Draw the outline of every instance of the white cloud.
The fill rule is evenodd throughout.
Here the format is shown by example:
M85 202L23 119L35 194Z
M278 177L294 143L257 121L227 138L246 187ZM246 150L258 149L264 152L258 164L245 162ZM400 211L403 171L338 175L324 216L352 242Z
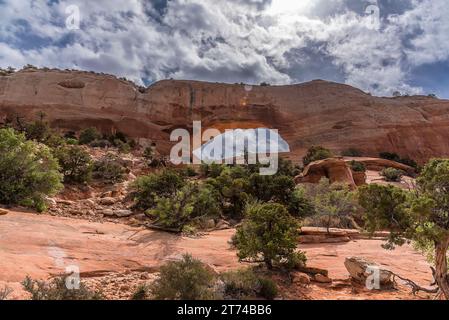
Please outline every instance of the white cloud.
M444 0L409 0L411 9L394 16L383 13L383 22L381 31L372 30L364 13L348 9L350 0L337 0L297 1L295 6L284 0L261 0L243 1L173 0L168 3L164 16L156 17L150 2L139 0L120 1L116 0L100 1L79 0L54 2L15 0L0 2L0 66L20 67L26 63L64 68L78 68L112 73L142 83L143 79L156 80L170 77L216 81L257 83L265 81L277 84L296 82L297 71L309 69L307 64L315 53L328 58L342 74L347 83L376 94L387 95L398 89L411 93L420 93L423 89L407 84L410 67L449 59L449 40L448 6ZM65 7L71 4L79 4L81 15L81 30L71 31L65 28ZM294 62L288 54L294 50L301 51ZM309 45L320 44L311 54L306 51Z

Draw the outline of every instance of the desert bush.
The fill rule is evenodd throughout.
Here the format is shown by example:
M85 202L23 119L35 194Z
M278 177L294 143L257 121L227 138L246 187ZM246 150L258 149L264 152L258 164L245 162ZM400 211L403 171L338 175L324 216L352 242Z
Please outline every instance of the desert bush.
M380 154L379 152L379 157L383 159L394 161L398 162L400 160L400 156L398 154L390 152L381 152Z
M87 144L91 147L96 148L94 147L101 148L108 148L112 146L112 142L111 144L110 141L106 139L97 139Z
M13 291L10 287L6 286L2 288L0 288L0 301L4 300L8 300L7 299L9 296Z
M355 227L354 216L359 211L356 195L355 193L351 191L347 185L339 184L331 184L329 180L324 177L318 184L305 186L306 194L312 202L315 209L315 214L307 218L304 222L305 224L320 227L325 227L329 230L331 227L335 227L339 228L344 227Z
M57 161L53 156L49 148L46 146L33 141L27 141L24 135L16 132L12 129L0 129L0 203L7 204L19 204L35 208L39 211L45 210L45 197L54 194L62 188L61 180L62 176L58 171L59 167Z
M79 143L82 144L89 144L94 141L96 140L100 140L101 139L101 135L97 130L96 128L92 127L88 128L87 128L81 131L79 137Z
M303 164L306 165L310 164L312 162L329 158L333 157L333 153L329 150L321 146L312 146L308 151L306 155L303 159Z
M198 175L198 174L194 168L190 166L186 166L188 167L184 168L183 173L186 177L194 177Z
M200 172L203 177L212 178L217 178L222 172L226 167L226 165L214 163L208 164L203 162L200 167Z
M294 190L296 185L292 177L280 175L275 175L271 176L261 175L258 173L253 173L249 178L250 189L250 193L259 200L265 202L271 201L278 202L285 204L289 202L291 195Z
M342 151L341 155L347 157L362 157L363 155L363 153L359 150L355 148L350 148L343 151Z
M198 184L188 183L180 190L168 197L156 198L156 205L153 209L149 209L146 213L155 219L155 224L167 228L173 229L181 232L186 225L190 223L195 219L203 218L207 216L217 218L221 212L218 201L213 189L208 186L199 186Z
M191 255L185 254L181 261L172 261L161 267L159 276L150 287L150 291L154 299L161 300L205 300L214 298L214 293L212 288L215 276L200 260L194 259Z
M223 213L229 217L238 219L242 217L244 208L246 203L250 197L251 187L247 175L249 173L239 166L233 167L224 167L219 176L215 178L210 178L205 182L216 189L220 196L222 209Z
M408 157L402 158L397 154L395 153L387 152L383 152L379 154L379 156L380 158L389 160L404 164L416 169L418 169L418 164L412 159Z
M151 174L146 176L142 176L136 179L131 186L131 195L134 199L138 208L146 210L152 208L156 203L156 198L167 198L173 195L185 185L185 179L175 171L167 169L157 174Z
M386 168L382 170L380 174L384 177L386 181L393 182L400 182L402 177L405 175L404 171L393 168Z
M297 187L292 193L290 197L289 201L287 205L287 209L292 216L303 219L307 217L312 216L316 213L315 208L313 202L307 195L304 187Z
M143 158L147 160L149 162L151 162L153 160L154 156L154 151L153 147L146 147L144 150L143 154Z
M63 276L55 278L48 282L38 280L34 280L27 276L22 282L22 285L25 291L30 292L32 300L102 300L102 294L97 291L92 291L87 288L84 283L80 282L79 289L68 289L66 283L67 278Z
M119 153L122 153L127 154L131 152L131 147L128 143L124 142L121 140L116 139L115 141L114 139L114 144L118 149Z
M413 168L418 169L419 166L418 165L416 161L408 157L404 157L406 158L402 158L398 161L401 163L409 166Z
M66 144L69 145L78 145L79 143L79 141L75 138L66 138Z
M94 179L102 180L104 182L109 184L113 184L121 182L125 179L125 175L128 171L126 167L123 164L120 158L112 154L108 154L93 164L92 175Z
M354 160L350 162L350 166L353 171L356 172L366 172L366 165L365 167L364 163L355 161Z
M31 123L26 124L25 126L25 130L26 138L29 140L34 140L38 142L44 142L47 140L51 133L51 131L50 127L48 123L42 120L38 120Z
M56 149L54 153L59 162L61 172L64 176L64 182L71 183L83 183L89 181L91 177L92 169L92 160L88 152L78 146L67 146Z
M237 230L235 238L235 244L238 250L238 255L239 259L251 259L256 260L261 259L269 269L272 269L274 264L279 265L291 259L295 255L295 251L297 244L297 239L299 232L299 224L288 212L286 208L282 205L274 203L266 203L264 204L254 203L247 205L245 212L245 220Z
M149 299L150 295L149 289L150 290L149 286L145 284L140 284L133 293L130 299L131 300L145 300Z
M252 299L260 297L271 300L275 298L278 294L278 290L276 284L270 279L259 276L253 269L248 268L234 271L230 271L220 274L220 278L224 284L224 299L241 300Z

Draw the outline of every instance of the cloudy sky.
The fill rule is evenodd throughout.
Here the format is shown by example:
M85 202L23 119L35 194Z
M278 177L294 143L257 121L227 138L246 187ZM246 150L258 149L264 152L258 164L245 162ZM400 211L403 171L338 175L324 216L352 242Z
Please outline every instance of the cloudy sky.
M18 68L28 63L40 66L89 70L114 74L147 85L163 78L207 80L206 81L284 84L298 83L315 79L323 79L350 84L377 95L390 95L396 90L411 94L423 94L434 93L441 97L449 98L449 4L447 0L130 0L122 1L114 0L94 1L84 0L52 1L36 0L0 0L0 67L12 66ZM77 11L79 11L79 29L77 29Z

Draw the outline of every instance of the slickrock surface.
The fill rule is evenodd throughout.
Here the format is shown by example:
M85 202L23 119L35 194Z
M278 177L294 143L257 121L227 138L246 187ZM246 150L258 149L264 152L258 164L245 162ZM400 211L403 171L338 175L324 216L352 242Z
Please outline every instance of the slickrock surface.
M177 259L183 253L190 253L218 271L242 267L228 242L235 231L231 229L212 232L198 238L187 238L166 233L130 227L122 224L108 222L102 223L23 212L10 211L0 217L0 286L7 284L15 290L11 298L25 297L19 283L27 275L36 278L44 279L64 272L66 266L75 265L80 268L82 280L105 290L109 298L128 298L132 290L137 284L154 279L158 266L171 259ZM405 246L394 251L386 251L380 247L382 242L377 240L357 240L352 242L333 244L301 244L300 248L306 252L310 266L329 269L329 277L334 280L333 284L312 284L307 288L289 286L285 290L285 297L291 299L360 299L364 298L383 299L409 299L414 298L406 288L390 292L368 292L364 289L352 290L347 280L348 274L344 265L345 258L356 254L378 263L382 266L424 285L428 285L431 280L431 272L424 258L409 247ZM428 298L421 295L417 298Z
M203 128L212 127L221 129L265 127L278 129L283 138L290 144L292 158L299 159L311 145L322 145L336 151L354 147L360 149L368 156L377 156L379 152L390 151L422 161L437 156L449 156L449 101L420 96L392 98L374 97L350 86L322 81L316 81L292 86L250 86L200 82L167 80L158 82L144 90L115 77L85 72L30 70L18 72L12 75L0 77L0 119L7 117L14 119L17 114L33 118L38 111L44 111L53 125L68 129L76 129L90 125L94 125L106 131L119 130L134 137L156 141L160 152L168 152L170 147L169 135L173 128L191 128L193 120L202 120Z

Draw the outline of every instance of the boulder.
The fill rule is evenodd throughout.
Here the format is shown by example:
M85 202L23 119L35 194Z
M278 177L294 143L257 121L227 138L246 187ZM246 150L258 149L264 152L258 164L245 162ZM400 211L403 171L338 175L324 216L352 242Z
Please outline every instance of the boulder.
M393 276L391 272L385 269L383 269L377 264L364 258L360 257L349 257L345 259L344 264L352 279L357 282L365 285L368 277L373 275L376 269L378 270L379 278L379 284L381 287L390 286L393 284L392 276Z
M324 276L328 277L328 270L322 269L321 268L309 267L298 265L295 269L301 272L314 276L317 274L320 274Z
M295 177L295 181L297 184L304 183L317 183L323 178L328 178L331 183L340 183L349 185L353 189L357 188L352 173L352 171L343 158L337 157L317 161L313 162L306 166L304 170L301 175Z
M0 216L8 214L8 211L4 209L1 209L0 207Z
M323 283L332 283L332 279L329 278L329 277L319 273L317 274L315 274L312 279L314 282Z
M204 223L204 228L207 229L214 229L216 225L214 219L207 219Z
M112 205L116 203L117 201L117 199L112 197L103 197L105 198L101 198L97 201L102 205Z
M133 212L130 210L123 209L121 210L115 210L113 211L113 215L114 215L121 218L122 217L127 217L131 216Z
M105 216L113 216L121 218L124 217L128 217L132 215L132 211L131 210L121 209L114 210L112 209L105 209L100 212Z
M297 272L293 274L293 280L292 280L294 284L305 285L309 285L311 281L311 279L309 275L305 273L299 272Z
M219 230L223 230L228 229L230 228L230 224L226 221L225 220L221 220L216 224L215 228Z
M99 212L105 216L112 216L114 215L114 211L111 209L106 209L102 210Z

